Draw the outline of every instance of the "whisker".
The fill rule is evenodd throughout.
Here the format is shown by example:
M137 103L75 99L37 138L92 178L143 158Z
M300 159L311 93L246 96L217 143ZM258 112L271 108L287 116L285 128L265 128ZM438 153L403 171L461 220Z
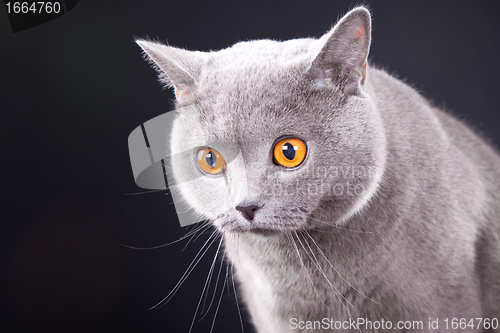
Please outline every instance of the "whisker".
M337 270L329 260L321 249L317 243L307 231L308 230L303 230L312 241L318 249L318 250L323 256L335 272L352 288L361 295L373 302L378 304L381 305L383 305L382 304L372 299L361 292L357 289L344 278Z
M214 326L219 308L222 300L224 288L227 282L228 278L228 266L226 266L226 275L224 281L224 283L222 287L220 296L218 304L215 312L214 317L211 328L210 333L214 332L213 331Z
M213 237L218 235L215 231L205 243L186 270L185 272L179 281L169 294L163 298L163 299L154 306L148 310L151 310L163 305L171 299L180 288L180 287L194 269L199 262L203 257L208 250L215 241L217 239ZM200 255L204 248L206 250ZM210 240L210 243L207 247L207 244Z
M243 323L241 315L241 313L237 297L235 284L234 275L233 265L231 263L231 275L233 287L233 289L235 297L236 304L240 321L242 332L243 333L244 333Z
M131 193L123 193L123 195L138 195L152 193L164 192L170 190L167 188L165 189L155 189L147 191Z
M329 309L330 309L325 303L321 297L320 296L307 270L298 250L298 248L290 234L286 234L288 238L293 245L297 253L303 269L305 271L308 278L315 292L320 300L323 304L323 305Z
M185 245L181 251L184 251L190 243L196 241L208 228L205 227L213 226L212 225L209 220L205 221L204 221L200 227L196 229L192 236ZM200 231L201 231L197 236L196 234ZM203 229L205 230L202 230Z
M120 244L120 246L121 246L132 249L139 250L149 250L156 249L168 246L179 242L199 231L201 228L209 226L208 224L207 224L189 232L188 233L177 240L164 244L156 246L150 247L136 247L124 244Z
M194 232L197 232L206 227L212 224L208 222L210 222L209 220L205 220L207 221L202 221L202 223L197 223L189 225L186 229L190 228L190 226L192 230L189 230L188 234L190 235Z
M219 280L223 265L224 264L222 260L221 262L214 289L213 296L211 300L207 310L205 313L199 320L200 321L207 315L215 298L216 293ZM205 307L206 299L208 295L208 289L207 291L201 312L203 312L203 310ZM222 239L221 237L221 241L222 243ZM223 291L224 290L220 291L223 292ZM211 276L210 279L211 281ZM210 281L209 284L210 286Z
M342 304L343 304L342 300L339 298L341 297L350 305L355 308L338 290L331 282L328 278L323 270L320 265L319 262L315 256L313 252L311 252L311 253L314 258L314 261L311 257L302 243L296 231L294 231L295 235L296 236L298 241L302 247L309 258L322 274L325 279L330 286L341 303Z
M202 235L205 234L205 230L203 231L198 235L195 237L193 236L194 239L191 241L194 242ZM213 225L210 221L211 220L207 220L203 223L210 226L214 226Z
M317 263L316 266L320 271L325 278L328 283L333 289L335 294L339 300L345 310L351 319L354 320L351 314L348 309L337 294L337 293L341 293L335 288L327 277L322 268L321 268L317 259L312 251L309 246L309 248L313 256ZM306 253L307 254L306 250L302 244L296 231L294 231L298 241L300 242ZM342 299L343 299L350 305L354 308L357 309L342 295L341 294ZM361 331L358 327L357 330L361 333ZM304 237L304 241L305 243L305 239Z
M193 317L189 331L189 333L191 332L192 328L193 328L197 313L204 295L207 288L207 285L209 285L209 277L211 277L211 275L215 266L216 261L218 253L222 243L222 236L217 249L210 269L203 289ZM208 294L208 289L207 292Z

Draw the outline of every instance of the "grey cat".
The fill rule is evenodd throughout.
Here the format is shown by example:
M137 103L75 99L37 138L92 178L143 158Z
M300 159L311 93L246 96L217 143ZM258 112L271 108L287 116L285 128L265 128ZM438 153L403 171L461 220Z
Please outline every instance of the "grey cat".
M242 42L218 52L193 52L143 40L137 41L159 73L162 83L175 89L178 112L170 142L173 154L193 150L192 156L172 166L174 178L189 173L197 176L176 186L181 195L196 212L208 218L223 237L227 261L234 266L240 293L257 331L261 333L344 331L466 332L497 331L500 311L500 158L496 151L464 124L431 104L410 87L381 70L366 65L371 39L371 18L367 9L358 6L347 14L320 39L299 39L282 42L267 40ZM224 146L237 146L238 156L230 161L224 160ZM185 106L194 106L196 113L182 112Z

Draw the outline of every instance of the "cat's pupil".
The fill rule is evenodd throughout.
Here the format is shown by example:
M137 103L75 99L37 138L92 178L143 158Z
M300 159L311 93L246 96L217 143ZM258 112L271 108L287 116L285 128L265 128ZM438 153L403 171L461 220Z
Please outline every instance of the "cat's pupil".
M283 154L287 159L292 160L294 159L295 155L295 150L296 148L291 144L287 142L284 146L283 144Z
M206 160L209 166L213 167L211 168L215 167L217 159L216 158L215 154L211 153L213 152L208 152L206 155Z

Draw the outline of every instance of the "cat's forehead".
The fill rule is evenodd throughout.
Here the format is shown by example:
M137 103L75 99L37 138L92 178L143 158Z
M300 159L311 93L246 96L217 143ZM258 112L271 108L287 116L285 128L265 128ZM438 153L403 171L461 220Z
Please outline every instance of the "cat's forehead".
M311 63L311 44L314 40L300 39L283 42L268 40L241 42L229 48L209 53L202 68L198 89L205 91L213 92L218 89L217 93L224 93L234 88L246 89L250 92L257 89L266 83L269 87L278 84L283 86L292 82L283 82L284 78L290 80L297 76Z
M286 132L288 127L295 126L294 110L298 107L300 88L303 74L310 62L311 40L304 39L284 42L265 40L239 43L230 48L212 53L204 67L198 90L197 108L200 115L200 119L209 135L222 139L234 140L240 138L250 131L265 136L273 137L277 135L276 131Z
M314 39L295 39L281 42L281 41L265 40L259 40L240 42L228 48L215 52L211 52L208 60L210 65L215 67L232 68L243 68L255 65L263 67L269 64L277 65L279 64L298 63L309 60L316 50L317 46Z
M232 103L228 103L226 98L219 97L214 100L206 100L200 103L197 108L199 116L199 120L205 136L208 141L236 142L242 144L246 143L251 144L255 139L259 140L272 141L277 137L302 131L304 127L299 116L299 110L293 105L286 105L281 101L275 101L275 103L263 102L260 104L247 101L239 105ZM291 104L291 99L286 101Z

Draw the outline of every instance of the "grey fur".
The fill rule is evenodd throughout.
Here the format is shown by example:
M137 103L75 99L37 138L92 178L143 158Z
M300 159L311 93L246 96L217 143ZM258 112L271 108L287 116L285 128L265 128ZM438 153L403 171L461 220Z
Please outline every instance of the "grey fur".
M162 82L179 90L177 106L195 105L197 114L179 112L171 139L172 152L177 153L210 143L213 149L228 143L239 146L240 153L220 177L202 176L178 185L178 190L195 210L209 218L224 237L227 258L234 266L246 306L259 333L291 332L291 318L314 321L330 318L342 321L360 317L375 321L423 320L425 332L431 332L428 326L429 318L440 320L439 332L446 332L444 318L500 318L500 158L493 148L461 122L433 106L410 87L380 70L368 66L366 76L363 72L370 42L370 17L367 10L361 7L351 11L330 31L319 39L300 39L281 42L266 40L243 42L217 52L191 52L142 40L138 42L159 71ZM289 134L307 142L308 156L302 166L291 170L273 164L270 152L277 139ZM195 172L195 157L173 167L174 173ZM248 221L234 208L238 206L259 206L252 221ZM479 332L468 327L460 332Z

